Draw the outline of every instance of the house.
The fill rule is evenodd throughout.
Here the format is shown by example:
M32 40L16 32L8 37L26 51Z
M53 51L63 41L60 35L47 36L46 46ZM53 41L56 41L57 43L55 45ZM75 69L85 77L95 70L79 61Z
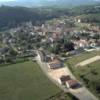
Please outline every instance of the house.
M59 59L55 58L54 60L49 63L48 62L48 67L51 69L55 69L63 67L63 64Z
M80 17L78 15L75 19L75 22L81 23L82 21Z
M80 23L81 21L81 19L77 19L77 22Z
M67 88L71 88L74 89L79 87L81 85L75 80L69 80L65 82L67 83L66 84Z
M71 79L69 75L64 75L62 76L58 79L58 81L60 84L65 85L67 83L65 82Z
M79 39L81 40L77 40L73 41L74 45L75 45L75 49L88 47L89 45L88 41L83 39Z

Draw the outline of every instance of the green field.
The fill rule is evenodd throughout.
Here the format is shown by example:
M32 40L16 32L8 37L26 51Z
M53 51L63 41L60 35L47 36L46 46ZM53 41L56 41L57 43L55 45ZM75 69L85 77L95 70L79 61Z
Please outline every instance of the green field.
M30 61L26 62L17 64L10 65L8 66L0 67L0 100L44 100L52 96L53 95L54 95L60 91L57 87L50 82L42 72L37 64Z
M67 94L63 92L60 92L50 98L46 100L79 100L75 98L75 97L68 93Z
M75 65L80 62L92 57L97 56L95 55L100 55L100 51L93 51L95 52L85 53L84 53L78 56L74 56L70 59L66 61L66 63L72 71L74 75L86 85L86 87L88 87L94 94L100 98L100 61L97 61L86 66L82 67L77 67L76 69Z

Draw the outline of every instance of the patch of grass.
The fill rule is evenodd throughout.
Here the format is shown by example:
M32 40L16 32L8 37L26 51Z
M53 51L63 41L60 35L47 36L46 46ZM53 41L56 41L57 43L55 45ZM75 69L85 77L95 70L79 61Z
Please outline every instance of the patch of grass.
M79 100L75 98L75 97L68 93L65 93L61 91L62 92L60 92L55 95L54 95L51 97L45 100Z
M46 100L44 99L48 98L57 93L61 90L55 86L55 85L50 82L48 78L43 74L41 70L37 64L30 61L28 61L26 62L20 63L6 66L4 67L0 67L0 100Z
M81 67L77 69L76 70L75 72L77 75L81 80L82 81L83 81L86 86L97 96L100 98L100 66L99 68L100 64L100 61L96 61L98 62L95 62L83 67Z
M5 46L0 40L0 48L3 48Z

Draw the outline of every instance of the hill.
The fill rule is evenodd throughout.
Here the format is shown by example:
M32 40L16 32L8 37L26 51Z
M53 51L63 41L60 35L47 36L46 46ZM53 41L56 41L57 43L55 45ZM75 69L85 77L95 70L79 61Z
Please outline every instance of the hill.
M19 25L24 22L31 21L32 21L34 26L35 25L38 23L40 24L42 23L46 20L53 18L58 17L62 15L64 15L65 11L57 9L53 10L55 9L51 8L50 9L48 8L44 9L46 8L34 8L18 7L13 7L3 6L1 7L0 8L0 30L4 30L12 27L17 27L15 26ZM67 14L67 9L66 12Z
M45 21L50 19L59 17L65 15L69 16L72 15L83 15L84 13L84 16L89 14L91 14L91 15L92 16L92 14L96 14L94 15L97 16L98 16L97 14L99 14L100 12L100 5L98 4L94 5L87 5L71 8L73 9L64 8L60 8L56 6L54 7L41 7L35 8L19 7L14 7L4 6L0 7L0 30L3 30L18 26L19 25L23 23L23 22L32 21L33 25L40 24L44 23ZM87 18L94 18L92 17L90 17L90 16Z

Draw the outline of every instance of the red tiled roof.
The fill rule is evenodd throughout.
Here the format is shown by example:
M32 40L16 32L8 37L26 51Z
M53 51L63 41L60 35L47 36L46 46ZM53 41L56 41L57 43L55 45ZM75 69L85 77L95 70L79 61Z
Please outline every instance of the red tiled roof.
M70 86L71 87L78 84L79 83L75 80L68 80L67 82Z

